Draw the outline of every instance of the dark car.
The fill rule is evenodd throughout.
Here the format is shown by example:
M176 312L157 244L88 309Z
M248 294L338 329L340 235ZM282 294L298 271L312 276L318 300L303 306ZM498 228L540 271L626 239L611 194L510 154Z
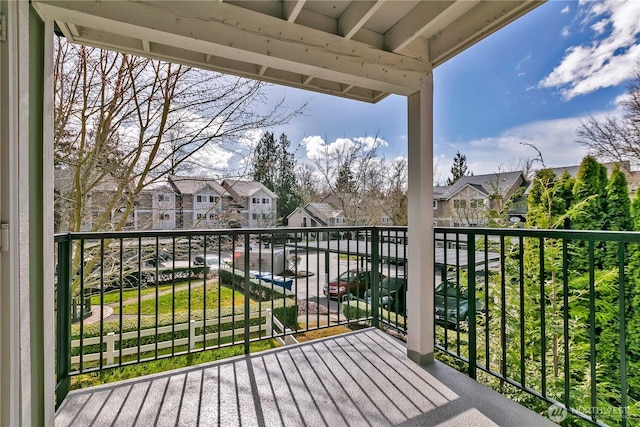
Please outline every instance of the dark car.
M460 326L461 322L468 322L469 300L467 289L461 290L456 283L449 281L443 281L436 287L434 304L435 308L435 316L436 322L443 323L449 326ZM482 301L476 298L476 312L481 312L483 308Z
M379 297L379 306L387 310L395 312L404 315L406 308L406 301L407 281L405 277L386 277L380 282L378 299ZM365 294L365 300L370 303L372 302L372 290L368 289Z
M370 271L350 270L343 273L338 277L334 279L324 286L323 291L324 295L330 298L334 298L340 300L344 295L351 294L361 298L364 294L372 281L373 274L379 274L379 280L384 279L384 275L380 273L375 273Z

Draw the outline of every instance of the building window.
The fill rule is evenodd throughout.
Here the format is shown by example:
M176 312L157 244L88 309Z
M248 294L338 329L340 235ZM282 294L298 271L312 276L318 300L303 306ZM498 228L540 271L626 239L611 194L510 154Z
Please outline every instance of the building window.
M202 219L203 215L204 214L198 213L196 217L198 221L199 220Z
M158 201L161 202L170 202L170 196L165 194L159 194L158 197Z
M485 206L485 203L483 199L473 199L471 202L471 207L474 208L480 208Z
M438 205L437 200L433 200L433 209L437 209Z
M256 197L252 198L252 203L255 204L259 204L260 202L260 198L254 198Z
M457 200L453 200L453 207L456 209L462 209L466 208L466 200L463 200L459 199Z
M258 214L254 213L252 215L252 219L254 220L258 219Z
M205 201L205 197L200 195L196 196L196 201L199 203L201 203Z
M387 224L391 222L391 221L390 217L386 216L384 216L381 218L381 222L384 224Z
M169 220L170 218L170 214L166 213L160 213L159 215L159 219L162 220Z
M264 198L262 198L262 203L264 204L268 204L270 203L270 199Z

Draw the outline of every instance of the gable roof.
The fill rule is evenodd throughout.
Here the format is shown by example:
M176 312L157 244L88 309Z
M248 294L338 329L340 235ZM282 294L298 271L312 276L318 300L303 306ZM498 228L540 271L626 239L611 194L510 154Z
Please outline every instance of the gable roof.
M255 194L261 191L265 193L270 197L274 199L278 199L277 195L261 183L254 181L234 180L224 179L222 185L233 197L238 199L243 198L251 197Z
M469 186L481 192L487 196L497 192L503 193L514 186L519 179L525 180L522 171L509 172L467 176L461 177L453 186L442 186L434 187L434 199L439 200L449 200L456 194L466 187Z
M343 216L342 212L333 208L332 206L327 203L307 203L305 206L296 208L287 218L291 217L295 212L299 212L303 213L312 218L317 222L324 226L327 226L327 221L331 218L337 218Z
M184 195L192 195L207 187L209 187L222 196L226 191L215 179L207 178L195 178L170 175L168 178L170 183L174 185L179 192Z

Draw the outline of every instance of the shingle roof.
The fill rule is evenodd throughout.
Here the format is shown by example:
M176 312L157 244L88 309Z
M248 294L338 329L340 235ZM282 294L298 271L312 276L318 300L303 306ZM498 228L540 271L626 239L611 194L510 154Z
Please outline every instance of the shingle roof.
M178 190L181 194L185 195L194 194L207 186L214 190L217 193L221 195L226 193L226 191L215 179L207 178L194 178L172 175L169 176L169 180Z
M239 198L250 197L256 193L260 191L264 192L272 198L277 199L277 195L274 193L261 183L255 181L231 180L224 180L223 184L228 190L231 194Z
M497 192L503 192L511 188L522 175L521 171L512 172L496 173L461 177L453 186L442 186L434 187L434 199L444 200L448 200L465 187L469 185L487 195Z

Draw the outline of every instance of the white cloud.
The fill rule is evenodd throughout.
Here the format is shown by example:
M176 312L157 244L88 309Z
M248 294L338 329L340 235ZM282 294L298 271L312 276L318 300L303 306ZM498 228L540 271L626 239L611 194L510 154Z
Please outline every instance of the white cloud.
M561 36L566 37L568 37L570 35L569 26L565 26L562 30L561 32Z
M243 146L251 149L255 148L258 143L262 137L265 132L261 129L256 129L254 130L249 130L245 132L243 136L239 138L238 143Z
M640 33L640 2L632 1L606 0L598 3L586 2L580 2L580 8L586 8L586 20L595 22L591 25L594 35L590 43L571 47L566 50L565 55L560 64L545 78L539 82L539 87L552 88L557 88L565 100L569 100L577 96L590 93L602 88L618 85L632 76L635 62L640 55L640 42L636 39Z
M389 145L386 141L380 138L368 137L354 137L353 139L345 138L338 138L332 142L328 143L320 136L309 136L302 139L300 145L306 148L307 158L312 160L321 158L327 155L330 155L338 153L355 146L356 145L360 145L367 149L372 149L376 147L385 147Z
M561 11L562 14L565 14L569 12L570 10L570 9L569 5L565 6Z
M541 151L546 167L553 167L578 165L587 152L581 145L576 142L576 131L582 122L586 121L590 117L575 117L570 118L533 122L507 130L500 135L453 144L449 144L450 152L446 157L441 154L434 158L438 165L437 172L440 176L448 177L454 152L459 151L466 156L469 168L475 175L495 173L501 170L515 170L523 159L532 159L537 157L535 150L520 143L532 144ZM602 119L606 114L613 115L620 114L620 110L615 110L610 112L594 114L593 118ZM541 167L537 162L533 167Z

